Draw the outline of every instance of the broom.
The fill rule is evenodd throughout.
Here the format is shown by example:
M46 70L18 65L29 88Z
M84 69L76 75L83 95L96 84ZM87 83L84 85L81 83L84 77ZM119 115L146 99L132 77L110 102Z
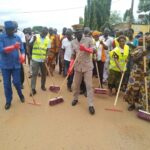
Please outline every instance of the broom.
M54 82L53 77L51 78L53 85L49 87L49 90L56 93L60 90L60 87L55 85ZM49 78L50 77L50 73L51 74L48 67L46 62L45 61L45 66L48 73Z
M96 62L96 70L98 75L98 79L100 88L95 88L94 91L95 94L107 94L108 92L108 90L107 89L103 89L102 86L100 79L101 80L100 78L98 66L97 61Z
M147 82L147 78L146 75L144 79L145 85L145 90L146 100L145 98L146 106L146 111L140 110L138 111L137 116L142 119L149 121L150 121L150 114L148 108L148 91ZM146 61L146 56L143 57L144 67L144 72L146 72L146 66L147 68ZM143 47L144 51L146 51L145 44L145 37L143 37Z
M56 97L49 100L49 105L52 106L56 105L57 104L64 102L64 100L62 96L58 96L61 95L62 89L64 85L70 74L68 73L64 80L63 81L60 87L60 91L59 91L57 96ZM74 61L73 66L72 64L71 70L72 70L80 54L80 51Z
M33 95L31 91L32 102L28 102L28 104L31 104L36 106L40 106L41 104L36 102L36 100L35 100ZM28 88L32 91L31 86L30 86L28 78L26 72L24 70L25 77L27 81ZM20 58L21 54L20 49L19 51L18 49L19 56Z
M122 82L124 77L125 71L124 71L126 67L126 64L125 64L123 72L121 76L121 77L118 89L116 97L114 103L114 107L112 108L106 108L105 110L117 112L123 112L123 111L115 108L117 104L118 99L121 87Z

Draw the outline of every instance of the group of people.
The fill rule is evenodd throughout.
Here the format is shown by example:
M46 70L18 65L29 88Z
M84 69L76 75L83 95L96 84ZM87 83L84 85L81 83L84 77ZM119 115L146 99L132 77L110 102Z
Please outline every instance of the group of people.
M135 104L138 103L140 109L145 109L145 99L144 78L149 79L149 61L150 41L150 37L149 33L145 34L140 33L137 37L134 37L134 30L130 28L126 32L118 31L115 32L115 37L110 37L110 30L106 27L102 33L96 30L91 31L89 27L82 27L84 26L79 24L71 26L74 29L68 28L63 28L62 34L58 35L56 30L52 28L43 27L40 34L32 34L32 30L24 30L25 40L21 39L21 35L16 32L18 27L16 23L12 21L6 21L4 25L5 29L4 33L0 35L0 61L1 59L0 67L2 71L6 101L5 109L10 109L12 99L11 76L13 77L13 82L16 88L21 101L23 103L25 99L22 93L23 84L22 80L24 72L22 63L27 59L29 63L31 83L31 96L36 94L36 83L37 77L40 73L41 79L41 89L46 92L45 82L46 84L46 77L49 71L53 77L54 76L55 66L59 64L59 74L61 74L68 77L67 88L71 93L73 89L73 95L72 106L77 105L79 100L79 94L83 94L87 97L88 103L88 110L91 115L95 114L95 110L93 100L94 97L93 92L92 77L100 77L100 83L99 87L108 87L109 95L116 95L122 74L124 76L123 81L120 89L125 93L123 98L130 104L128 110L130 111L136 109ZM145 73L143 57L147 58L147 70ZM148 79L148 89L150 92L150 85ZM74 82L74 87L72 90L72 85ZM47 73L47 65L49 70Z

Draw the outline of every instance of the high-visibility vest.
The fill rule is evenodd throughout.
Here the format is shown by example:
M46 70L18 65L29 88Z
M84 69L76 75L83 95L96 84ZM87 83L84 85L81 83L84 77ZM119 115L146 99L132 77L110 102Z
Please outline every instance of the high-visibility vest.
M50 42L48 37L45 37L45 38L43 42L41 42L41 38L40 35L37 35L36 37L36 41L34 43L32 51L32 59L42 60L40 59L44 60L46 57L47 50L49 43Z
M101 61L104 62L106 61L106 56L104 48L102 44L99 44L99 45L98 49L99 47L102 51L101 52ZM96 45L96 41L94 39L94 45Z
M124 52L122 53L121 54L120 47L116 47L116 48L109 52L110 58L110 62L109 69L112 70L120 72L120 70L117 66L113 57L115 53L118 57L118 60L117 60L120 65L121 69L125 71L127 70L125 69L127 69L125 65L126 65L129 53L129 47L130 46L126 45L124 47Z

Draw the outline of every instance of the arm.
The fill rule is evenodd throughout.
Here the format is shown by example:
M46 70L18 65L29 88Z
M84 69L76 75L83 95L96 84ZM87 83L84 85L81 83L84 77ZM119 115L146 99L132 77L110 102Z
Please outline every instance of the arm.
M108 51L108 46L102 41L100 41L100 45L101 43L102 45L106 51L107 49Z
M119 68L120 72L124 72L123 71L118 61L119 58L117 54L114 52L113 57L117 67Z
M114 59L115 62L117 67L118 67L121 73L123 72L123 71L120 66L120 65L117 59Z

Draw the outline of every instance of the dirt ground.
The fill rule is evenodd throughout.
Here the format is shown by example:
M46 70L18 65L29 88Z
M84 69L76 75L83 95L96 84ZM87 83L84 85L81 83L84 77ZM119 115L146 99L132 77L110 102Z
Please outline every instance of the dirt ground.
M36 101L41 103L41 106L36 106L30 105L26 102L32 101L31 97L29 97L29 92L30 90L26 81L24 85L25 87L23 91L26 99L25 105L20 102L15 90L13 90L13 100L11 109L9 111L5 111L4 107L5 103L5 98L3 92L3 86L1 81L0 84L0 150L150 150L150 124L147 122L136 117L136 111L130 112L127 111L127 104L123 101L120 95L117 108L123 110L123 113L107 111L106 112L105 108L112 108L115 97L110 97L106 95L94 95L94 100L95 104L96 114L92 117L88 112L87 101L85 97L81 95L79 100L81 101L77 106L73 107L71 105L72 97L72 93L67 91L66 86L62 89L62 95L65 101L65 102L56 106L48 106L48 100L58 95L49 91L43 92L40 88L40 78L38 77ZM55 82L59 85L61 84L64 78L58 74L58 71L56 71L55 76ZM52 83L48 76L46 85L47 89ZM97 79L95 77L93 80L94 86L98 85Z

